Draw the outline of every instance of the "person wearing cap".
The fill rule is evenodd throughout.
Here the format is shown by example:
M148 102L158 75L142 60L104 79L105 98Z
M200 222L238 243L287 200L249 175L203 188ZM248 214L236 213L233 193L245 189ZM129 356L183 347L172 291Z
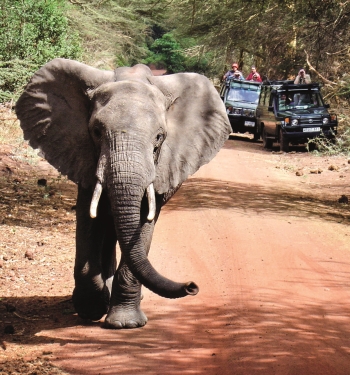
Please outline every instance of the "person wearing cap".
M256 71L256 67L254 66L252 66L251 69L251 71L249 75L247 76L246 80L251 81L262 82L262 80L260 74Z
M306 74L304 69L301 69L296 77L294 81L294 84L307 84L311 83L311 80L310 75Z
M227 72L226 73L223 77L223 80L225 80L229 78L233 78L235 74L235 72L238 72L240 76L239 80L240 79L244 79L244 77L242 73L238 70L238 65L237 63L233 63L232 65L232 69Z

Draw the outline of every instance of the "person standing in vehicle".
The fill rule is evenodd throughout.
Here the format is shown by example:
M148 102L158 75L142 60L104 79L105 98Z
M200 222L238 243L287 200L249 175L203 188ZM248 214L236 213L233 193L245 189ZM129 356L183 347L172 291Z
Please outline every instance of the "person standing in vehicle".
M234 79L243 80L244 80L244 78L240 71L236 70L233 77Z
M225 80L229 78L233 78L235 74L235 72L237 72L239 73L241 78L239 79L244 79L244 77L242 73L238 70L238 65L237 63L233 63L232 65L232 69L227 72L226 73L223 77L223 80Z
M307 84L311 83L311 80L310 75L306 74L304 69L301 69L296 77L294 81L294 84Z
M249 75L247 76L246 80L251 81L262 82L262 80L260 74L256 71L256 67L254 66L252 66L251 69L251 71Z

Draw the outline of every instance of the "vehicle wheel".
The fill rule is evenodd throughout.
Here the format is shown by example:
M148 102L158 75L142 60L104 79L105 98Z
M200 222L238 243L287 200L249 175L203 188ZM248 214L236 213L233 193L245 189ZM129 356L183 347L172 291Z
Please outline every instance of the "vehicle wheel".
M260 134L257 130L256 134L255 132L253 138L254 141L258 141L260 138Z
M273 141L272 140L267 138L267 134L265 128L263 128L263 132L262 136L263 142L263 148L267 149L271 149L273 145Z
M289 142L287 138L282 131L282 129L280 129L280 150L284 152L289 152Z
M311 152L317 150L317 146L315 142L310 142L307 144L307 148L309 152Z

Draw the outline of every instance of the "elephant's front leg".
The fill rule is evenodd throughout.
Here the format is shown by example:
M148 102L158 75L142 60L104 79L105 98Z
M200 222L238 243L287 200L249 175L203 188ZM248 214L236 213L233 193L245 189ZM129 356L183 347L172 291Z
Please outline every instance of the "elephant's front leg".
M113 277L116 267L116 255L115 251L116 241L116 235L114 227L113 219L110 213L109 203L106 195L102 194L98 210L98 214L96 218L92 219L89 214L92 192L91 190L78 187L77 212L76 245L76 255L74 271L75 284L75 288L73 292L73 302L76 310L80 317L93 320L99 320L103 315L107 313L110 297L110 291Z
M114 329L129 328L135 328L144 326L147 322L147 318L140 306L141 296L141 285L131 272L122 255L118 269L114 277L112 289L112 294L110 302L110 307L105 322L105 327ZM148 254L152 239L155 222L154 220L153 222L144 224L141 233L141 240L144 245L146 253ZM158 218L159 211L157 215Z

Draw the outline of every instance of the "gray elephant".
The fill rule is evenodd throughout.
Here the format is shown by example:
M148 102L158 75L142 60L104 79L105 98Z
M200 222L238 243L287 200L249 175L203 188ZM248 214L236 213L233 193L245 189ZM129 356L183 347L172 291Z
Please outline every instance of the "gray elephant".
M107 313L104 326L108 328L133 328L146 325L147 319L140 307L141 284L163 297L174 298L197 294L198 288L194 282L180 283L169 280L158 273L147 258L155 225L162 207L178 189L185 179L214 157L229 136L230 128L224 105L214 87L206 77L193 73L185 73L156 77L147 66L140 64L133 67L122 67L112 71L103 71L72 60L54 59L35 73L16 104L16 112L25 136L33 148L41 150L48 162L78 185L76 212L76 254L74 270L75 286L73 293L73 303L79 316L97 321ZM121 250L121 259L117 269L116 252L117 240Z

